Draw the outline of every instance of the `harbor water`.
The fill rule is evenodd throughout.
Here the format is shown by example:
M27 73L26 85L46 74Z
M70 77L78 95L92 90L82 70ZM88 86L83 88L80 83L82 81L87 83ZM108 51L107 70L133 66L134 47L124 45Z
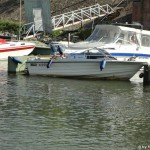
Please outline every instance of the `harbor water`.
M56 78L34 76L7 74L7 61L0 61L0 150L127 150L150 149L150 86L143 86L142 80L128 81L117 81L76 79Z

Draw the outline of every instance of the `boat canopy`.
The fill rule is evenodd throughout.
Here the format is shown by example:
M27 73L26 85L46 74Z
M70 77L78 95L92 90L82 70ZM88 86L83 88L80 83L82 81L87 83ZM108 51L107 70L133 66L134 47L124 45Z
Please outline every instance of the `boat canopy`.
M140 46L149 47L150 47L150 31L142 30L129 27L120 26L112 25L96 25L95 29L94 30L90 36L85 40L88 42L99 42L103 44L115 43L118 44L135 44Z

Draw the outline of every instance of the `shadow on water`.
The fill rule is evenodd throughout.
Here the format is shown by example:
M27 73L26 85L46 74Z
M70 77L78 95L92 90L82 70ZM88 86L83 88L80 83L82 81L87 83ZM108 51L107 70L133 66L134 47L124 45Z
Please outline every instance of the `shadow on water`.
M149 146L150 144L150 110L149 112L150 104L150 87L143 87L142 82L116 81L71 79L30 76L16 75L8 75L5 71L0 73L0 117L1 115L0 124L0 146L5 150L10 149L14 150L19 149L23 150L28 149L32 150L51 149L55 150L62 149L73 149L77 150L86 149L103 150L130 149L135 150L140 149L142 145Z

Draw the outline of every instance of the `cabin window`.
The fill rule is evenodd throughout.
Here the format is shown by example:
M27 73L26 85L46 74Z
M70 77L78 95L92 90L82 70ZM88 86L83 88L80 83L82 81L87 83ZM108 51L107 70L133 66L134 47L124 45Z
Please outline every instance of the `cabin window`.
M111 43L115 41L118 34L117 32L110 29L95 29L91 35L91 36L86 39L86 41L97 41L105 43Z
M141 38L142 46L149 47L150 47L150 36L148 35L142 35Z
M128 40L126 41L129 41L131 43L138 44L137 39L136 33L134 32L128 32Z
M124 44L124 39L125 35L122 33L121 33L118 38L116 42L118 44Z

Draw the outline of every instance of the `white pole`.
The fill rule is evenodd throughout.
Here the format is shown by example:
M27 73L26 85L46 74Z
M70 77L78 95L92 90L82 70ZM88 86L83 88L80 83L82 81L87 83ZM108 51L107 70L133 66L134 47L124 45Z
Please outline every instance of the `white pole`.
M21 18L22 14L21 12L22 6L22 0L20 0L20 15L19 28L19 39L20 41L21 32L21 28L22 16Z
M70 40L70 33L68 33L68 46L69 48Z

